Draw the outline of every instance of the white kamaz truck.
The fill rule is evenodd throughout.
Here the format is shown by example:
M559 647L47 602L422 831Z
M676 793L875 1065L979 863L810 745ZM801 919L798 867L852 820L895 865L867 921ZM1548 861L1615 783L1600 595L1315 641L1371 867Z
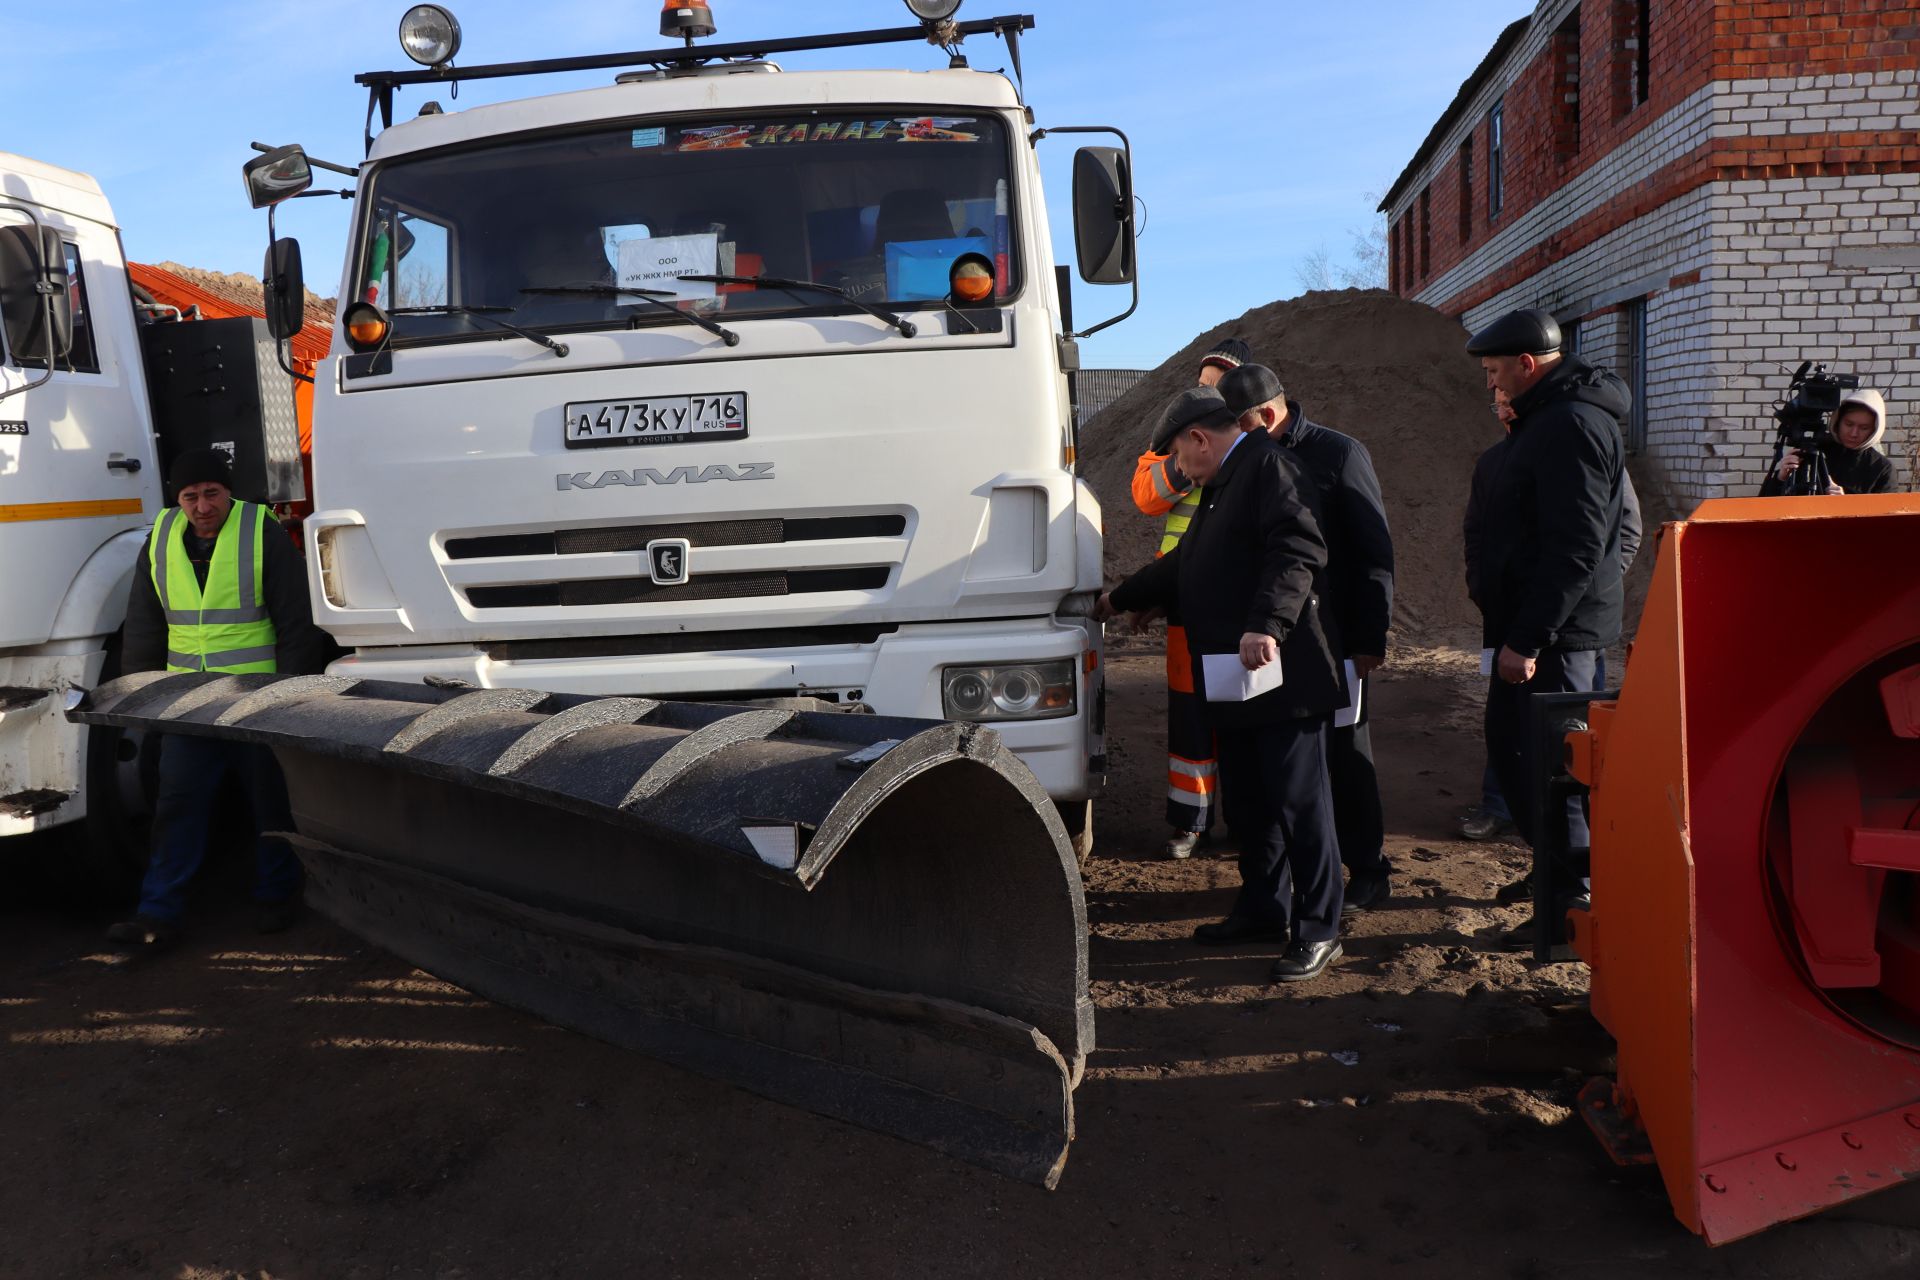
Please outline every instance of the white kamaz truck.
M72 723L64 715L70 697L117 672L117 643L137 554L162 501L162 464L181 448L217 443L233 453L249 498L287 502L302 496L293 389L260 320L182 321L178 312L143 299L130 283L116 219L98 184L85 174L0 152L0 852L16 837L57 830L72 835L51 862L71 888L128 888L145 862L143 815L153 762L139 734Z
M335 353L316 374L313 440L315 512L305 523L316 622L350 650L332 675L703 701L807 697L903 716L989 722L1037 775L1078 837L1103 769L1101 631L1089 615L1101 583L1101 512L1076 470L1068 384L1076 338L1039 183L1043 136L1012 80L965 67L963 37L998 34L1013 52L1030 17L954 23L957 0L911 0L925 27L729 46L693 44L713 29L707 6L667 6L662 30L687 37L684 51L454 68L459 26L440 6L417 5L402 24L402 44L425 70L361 76L384 127L359 168ZM1133 282L1131 194L1126 151L1092 146L1073 157L1081 274L1103 284ZM599 88L455 110L426 101L413 119L390 123L402 87L568 70L605 73ZM783 72L767 54L926 37L948 48L939 70ZM303 152L286 146L247 165L254 202L269 207L312 180Z

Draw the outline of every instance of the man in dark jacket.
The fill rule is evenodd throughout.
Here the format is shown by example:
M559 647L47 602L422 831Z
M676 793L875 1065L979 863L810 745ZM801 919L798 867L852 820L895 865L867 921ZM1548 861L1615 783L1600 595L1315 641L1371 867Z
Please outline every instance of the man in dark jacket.
M137 562L123 635L123 663L127 673L154 670L297 674L320 669L325 640L312 624L303 564L277 522L259 505L233 499L228 456L217 449L196 449L177 456L168 473L178 506L163 512ZM245 784L255 832L292 830L284 783L270 753L262 747L170 733L161 738L153 849L135 918L110 927L108 941L137 950L158 951L177 941L188 885L204 860L214 804L229 773ZM299 863L283 840L262 834L256 837L256 928L273 933L292 924L298 905Z
M1512 437L1504 437L1484 451L1476 461L1462 525L1466 584L1470 600L1480 606L1479 560L1487 494ZM1481 803L1463 816L1459 828L1463 837L1480 842L1494 839L1513 827L1513 818L1490 760L1483 774ZM1629 472L1622 470L1621 568L1623 575L1631 568L1643 539L1643 515ZM1509 903L1524 900L1531 893L1529 880L1525 877L1501 889L1500 901ZM1510 404L1503 395L1496 397L1495 414L1507 429L1515 418ZM1607 684L1604 655L1596 658L1594 691L1603 690Z
M1490 389L1508 396L1515 418L1489 484L1477 558L1484 644L1495 652L1484 725L1489 754L1522 838L1535 844L1541 819L1530 805L1534 768L1529 727L1531 694L1592 690L1600 652L1621 636L1623 585L1621 550L1624 461L1622 424L1632 399L1622 380L1561 353L1561 333L1551 314L1533 308L1504 316L1473 336L1466 349L1482 363ZM1570 900L1584 894L1586 870L1578 858L1554 869L1559 894ZM1587 847L1584 814L1577 801L1569 805L1570 848ZM1510 935L1510 946L1530 945L1532 922Z
M1302 493L1320 526L1328 546L1328 604L1361 701L1355 722L1328 731L1328 767L1340 856L1350 875L1344 894L1344 911L1356 912L1380 905L1389 897L1391 865L1384 855L1384 821L1370 739L1368 699L1364 696L1365 678L1385 660L1392 607L1395 556L1378 480L1366 447L1353 438L1307 419L1298 403L1287 399L1280 377L1265 366L1250 363L1228 374L1220 383L1221 394L1245 431L1262 431L1282 446L1305 482Z
M1155 449L1172 449L1179 469L1205 488L1189 529L1176 548L1130 577L1102 600L1102 614L1158 607L1181 617L1188 631L1194 688L1211 692L1206 663L1237 655L1240 668L1253 673L1280 662L1285 682L1244 700L1207 700L1206 708L1217 734L1225 817L1240 846L1241 891L1228 918L1196 928L1195 940L1210 946L1275 940L1289 945L1271 973L1278 982L1316 978L1341 953L1338 931L1342 892L1326 768L1326 731L1332 713L1348 702L1344 677L1319 604L1318 580L1326 564L1326 544L1279 446L1263 432L1244 435L1217 390L1196 387L1177 395L1166 413Z

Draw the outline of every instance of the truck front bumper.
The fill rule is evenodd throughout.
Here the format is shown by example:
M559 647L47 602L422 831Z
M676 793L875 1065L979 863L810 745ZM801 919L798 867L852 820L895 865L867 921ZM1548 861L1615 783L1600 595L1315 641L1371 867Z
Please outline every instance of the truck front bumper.
M1072 661L1079 680L1073 714L1046 719L988 721L1057 801L1088 800L1099 789L1104 761L1104 675L1099 624L1083 619L1046 617L982 622L900 625L871 642L662 654L498 658L480 646L418 646L362 650L331 665L331 675L412 683L427 679L464 681L477 687L517 687L568 693L719 701L801 695L846 703L864 702L880 714L942 720L942 670L950 666Z

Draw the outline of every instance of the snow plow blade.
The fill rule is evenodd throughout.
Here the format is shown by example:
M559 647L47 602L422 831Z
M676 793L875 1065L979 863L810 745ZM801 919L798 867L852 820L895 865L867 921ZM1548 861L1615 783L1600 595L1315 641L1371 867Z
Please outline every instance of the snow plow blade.
M285 771L310 903L345 927L433 973L499 1002L781 1101L914 1141L1020 1180L1055 1186L1073 1134L1072 1091L1093 1041L1083 891L1065 831L1043 788L989 728L832 712L558 695L515 689L454 690L332 677L153 673L126 677L98 689L70 714L78 721L265 744Z

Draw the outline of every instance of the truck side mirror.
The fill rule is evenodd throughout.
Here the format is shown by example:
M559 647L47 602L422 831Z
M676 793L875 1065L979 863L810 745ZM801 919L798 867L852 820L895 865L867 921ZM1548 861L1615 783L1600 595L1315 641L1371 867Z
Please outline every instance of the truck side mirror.
M0 226L0 315L3 319L8 347L16 358L44 362L65 356L71 348L73 324L72 303L65 250L57 229L37 224Z
M299 333L305 325L305 294L300 249L296 239L283 237L270 242L263 269L263 308L269 333L276 339L287 339Z
M1076 151L1073 172L1073 208L1078 266L1082 279L1094 284L1124 284L1133 282L1135 271L1135 250L1133 220L1133 190L1126 152L1116 147L1087 147Z
M246 162L243 166L243 178L252 207L257 209L271 206L301 193L311 186L313 179L311 167L301 147L296 144L272 149Z

